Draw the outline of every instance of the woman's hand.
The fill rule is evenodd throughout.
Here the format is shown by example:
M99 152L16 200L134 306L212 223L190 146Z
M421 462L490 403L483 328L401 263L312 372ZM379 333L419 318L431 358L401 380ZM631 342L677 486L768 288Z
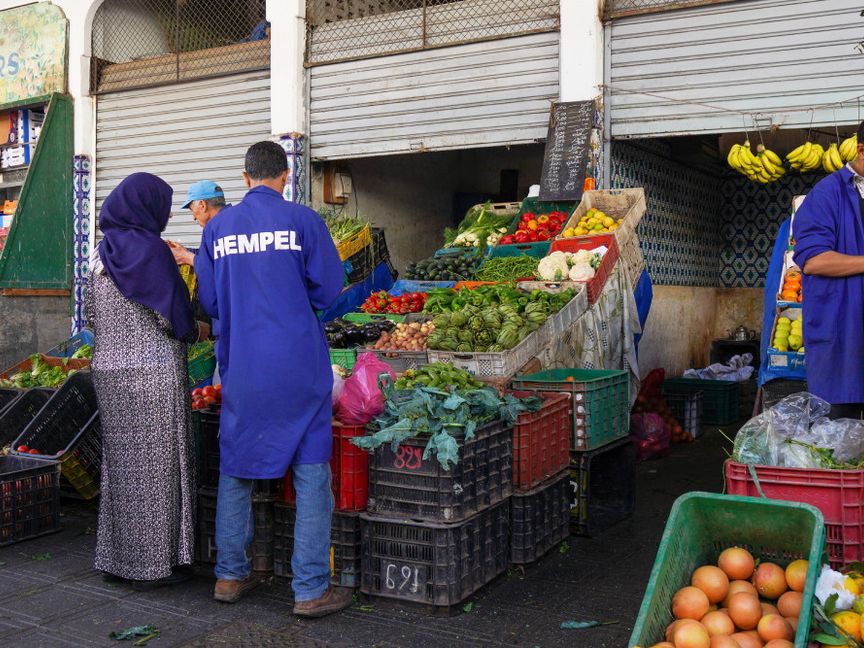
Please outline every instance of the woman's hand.
M198 333L198 341L200 342L205 341L209 339L211 334L211 329L210 325L206 323L201 321L197 321Z

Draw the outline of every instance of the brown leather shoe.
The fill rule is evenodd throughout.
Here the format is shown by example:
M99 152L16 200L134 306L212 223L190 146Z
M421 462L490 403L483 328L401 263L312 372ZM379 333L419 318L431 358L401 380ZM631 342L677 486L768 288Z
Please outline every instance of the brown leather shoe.
M214 590L214 599L221 602L232 603L236 602L246 593L250 591L260 584L259 578L253 574L243 580L217 580Z
M351 606L353 602L353 591L346 588L335 588L331 584L323 595L317 599L295 602L293 613L298 616L312 618L319 618L342 610Z

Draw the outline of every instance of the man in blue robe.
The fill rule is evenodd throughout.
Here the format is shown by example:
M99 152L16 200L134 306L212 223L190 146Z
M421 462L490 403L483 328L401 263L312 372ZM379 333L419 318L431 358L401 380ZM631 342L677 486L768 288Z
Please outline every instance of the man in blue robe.
M803 330L805 346L808 390L832 404L831 418L861 418L864 401L864 221L864 122L858 129L858 157L843 168L820 181L807 196L793 219L793 236L796 240L794 259L803 272Z
M287 159L281 147L272 141L254 144L246 153L244 177L250 190L239 205L228 207L206 225L195 265L202 305L220 324L217 352L223 387L220 438L221 465L216 517L217 577L214 598L231 603L257 584L246 553L255 531L251 503L254 480L281 478L291 466L297 499L294 553L292 559L294 613L303 616L323 616L351 605L351 593L330 585L330 532L333 501L329 463L332 449L332 372L323 328L314 311L328 308L341 292L344 268L323 220L312 209L284 200L282 194L287 181Z

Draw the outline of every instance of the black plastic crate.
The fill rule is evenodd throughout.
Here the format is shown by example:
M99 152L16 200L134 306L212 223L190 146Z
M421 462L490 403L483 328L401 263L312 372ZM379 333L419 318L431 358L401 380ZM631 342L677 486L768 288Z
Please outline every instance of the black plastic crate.
M466 440L459 434L453 434L459 445L459 462L445 471L436 458L421 459L429 438L412 437L403 441L395 453L388 443L370 454L367 511L381 515L416 520L454 522L466 519L481 510L505 499L512 494L512 427L500 420L479 428L472 439Z
M22 394L0 413L0 449L6 446L11 446L18 437L35 417L55 392L46 388L32 388Z
M360 587L361 556L361 529L359 516L357 512L334 511L331 526L331 581L334 585L353 588ZM296 520L296 508L293 504L278 503L274 504L274 540L273 545L274 575L284 577L291 577L291 562L294 545L294 528Z
M253 572L268 573L273 571L274 498L269 496L253 495L252 504L255 527L253 541L250 549ZM205 563L215 564L217 552L215 533L216 525L216 504L217 490L201 488L198 494L198 536L196 540L196 560Z
M386 263L389 271L395 281L398 277L398 273L392 263L389 251L387 244L384 230L380 228L372 228L372 246L373 260L372 267L373 271L382 263Z
M60 472L59 464L55 462L14 456L0 456L0 547L43 535L60 531L59 478Z
M220 469L220 448L219 444L220 414L219 410L202 410L193 413L193 420L197 438L199 475L199 484L201 488L218 488ZM254 495L270 496L274 497L281 494L281 479L274 479L270 480L256 480Z
M0 413L22 394L20 390L9 388L0 388Z
M780 379L776 379L765 383L762 387L762 407L763 411L771 408L786 397L795 393L803 392L807 392L807 385L806 381Z
M635 508L635 449L630 439L626 438L593 451L583 452L571 452L570 481L570 501L571 534L592 536L631 516Z
M510 500L507 499L457 524L447 524L390 519L362 513L362 567L361 590L364 594L447 608L460 603L506 570L510 561Z
M373 262L373 252L371 246L367 246L343 262L347 284L352 284L360 282L367 278L372 272L374 267Z
M525 564L533 562L540 558L556 545L570 535L570 513L571 491L569 470L564 471L527 492L515 492L511 499L511 562L515 564Z
M676 420L681 426L684 432L689 433L694 439L700 436L702 432L703 406L703 391L688 393L676 393L664 394L664 398L672 414Z

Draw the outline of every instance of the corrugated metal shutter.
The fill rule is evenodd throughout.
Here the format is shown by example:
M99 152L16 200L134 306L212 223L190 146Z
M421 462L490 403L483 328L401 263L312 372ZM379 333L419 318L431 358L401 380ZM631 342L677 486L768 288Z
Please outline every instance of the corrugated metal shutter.
M124 178L135 171L146 171L163 177L174 189L172 216L164 236L195 248L200 244L201 230L188 210L181 210L189 184L209 178L223 186L228 202L238 202L246 192L242 176L245 152L250 145L270 136L270 72L253 73L148 89L102 95L97 98L96 193L96 214L107 195Z
M559 32L553 32L314 67L311 71L311 120L310 133L311 155L317 159L334 159L437 150L531 143L546 137L550 105L558 96Z
M763 128L774 124L784 128L806 128L811 123L811 112L787 112L845 101L860 95L864 58L857 48L864 26L860 0L744 0L712 6L707 6L614 20L611 25L611 55L607 74L611 92L611 132L613 137L634 137L739 131L753 128L753 119L732 111L759 113L758 124ZM857 101L835 110L838 123L854 123L860 118ZM834 108L817 109L813 124L835 124Z

